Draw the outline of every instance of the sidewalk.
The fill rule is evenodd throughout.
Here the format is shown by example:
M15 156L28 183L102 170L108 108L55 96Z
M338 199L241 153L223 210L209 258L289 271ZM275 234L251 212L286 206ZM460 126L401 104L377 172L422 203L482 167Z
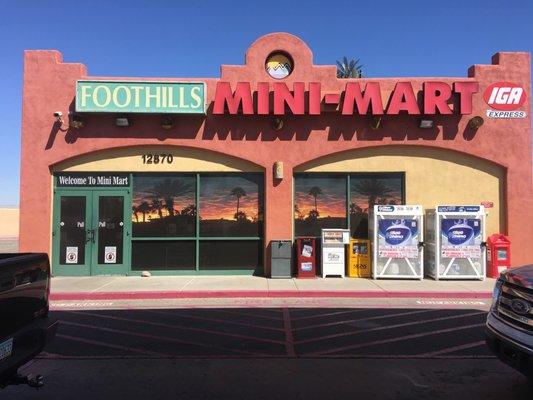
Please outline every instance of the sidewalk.
M413 280L377 280L356 278L276 279L248 276L153 276L148 278L131 277L96 276L98 277L53 277L52 282L50 300L103 300L201 298L295 298L329 297L336 298L442 298L469 299L490 298L495 280L488 277L485 281L471 281L459 280L455 281Z

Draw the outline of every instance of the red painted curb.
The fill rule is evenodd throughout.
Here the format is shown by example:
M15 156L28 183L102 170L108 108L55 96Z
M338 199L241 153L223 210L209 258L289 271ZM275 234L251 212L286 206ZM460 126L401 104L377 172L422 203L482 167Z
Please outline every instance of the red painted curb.
M219 291L208 290L204 291L145 291L123 292L59 292L50 294L50 300L54 301L71 300L117 300L156 299L219 298L357 298L361 299L368 298L420 298L459 299L482 299L491 298L493 292L441 291L361 291L323 291L319 290L301 291L269 291L261 290L255 291L251 290L235 291Z

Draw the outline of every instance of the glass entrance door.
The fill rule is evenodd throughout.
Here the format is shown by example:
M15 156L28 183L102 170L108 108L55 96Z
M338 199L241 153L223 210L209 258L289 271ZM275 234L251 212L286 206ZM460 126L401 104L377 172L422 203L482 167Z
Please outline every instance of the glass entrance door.
M77 191L75 192L69 192L57 193L54 202L53 252L53 271L54 275L68 275L83 276L90 275L92 246L91 242L92 196L90 192L84 191Z
M130 246L129 238L132 225L126 216L129 216L129 196L127 190L69 191L56 191L54 205L53 251L53 270L55 275L72 275L77 276L100 275L126 275L130 268Z
M130 216L130 212L126 213L126 197L123 191L107 191L93 193L93 219L92 252L91 275L127 274L124 248L129 231L127 227L126 215ZM127 250L127 254L131 253Z

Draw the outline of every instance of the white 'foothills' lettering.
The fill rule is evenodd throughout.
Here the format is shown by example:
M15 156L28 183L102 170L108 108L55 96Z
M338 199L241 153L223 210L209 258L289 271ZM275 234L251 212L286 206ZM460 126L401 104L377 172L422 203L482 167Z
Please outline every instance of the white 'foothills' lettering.
M112 107L121 108L131 107L136 108L166 108L197 109L202 107L202 88L198 86L192 86L188 92L188 88L181 86L175 91L175 87L169 86L146 86L138 85L132 86L120 85L112 88L107 85L92 85L82 84L80 90L80 103L82 107L87 107L89 99L98 108L105 108L111 105Z

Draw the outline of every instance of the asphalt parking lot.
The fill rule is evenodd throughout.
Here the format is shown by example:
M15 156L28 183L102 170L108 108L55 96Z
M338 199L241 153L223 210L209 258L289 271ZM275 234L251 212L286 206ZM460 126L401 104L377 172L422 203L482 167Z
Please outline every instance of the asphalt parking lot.
M388 357L427 357L450 356L491 357L484 344L483 329L486 312L474 309L307 309L281 309L251 308L247 309L161 309L56 311L51 314L60 320L60 327L56 339L47 350L45 357L53 358L76 357L154 357L158 358L209 357Z
M38 358L24 367L22 373L45 374L45 387L37 391L27 387L10 387L0 392L2 400L75 398L79 400L110 399L311 399L350 398L367 399L499 399L531 399L532 394L526 379L491 355L484 343L483 330L487 307L419 307L297 308L293 307L201 308L147 308L146 304L136 309L89 309L85 307L56 308L51 314L61 321L57 337Z

